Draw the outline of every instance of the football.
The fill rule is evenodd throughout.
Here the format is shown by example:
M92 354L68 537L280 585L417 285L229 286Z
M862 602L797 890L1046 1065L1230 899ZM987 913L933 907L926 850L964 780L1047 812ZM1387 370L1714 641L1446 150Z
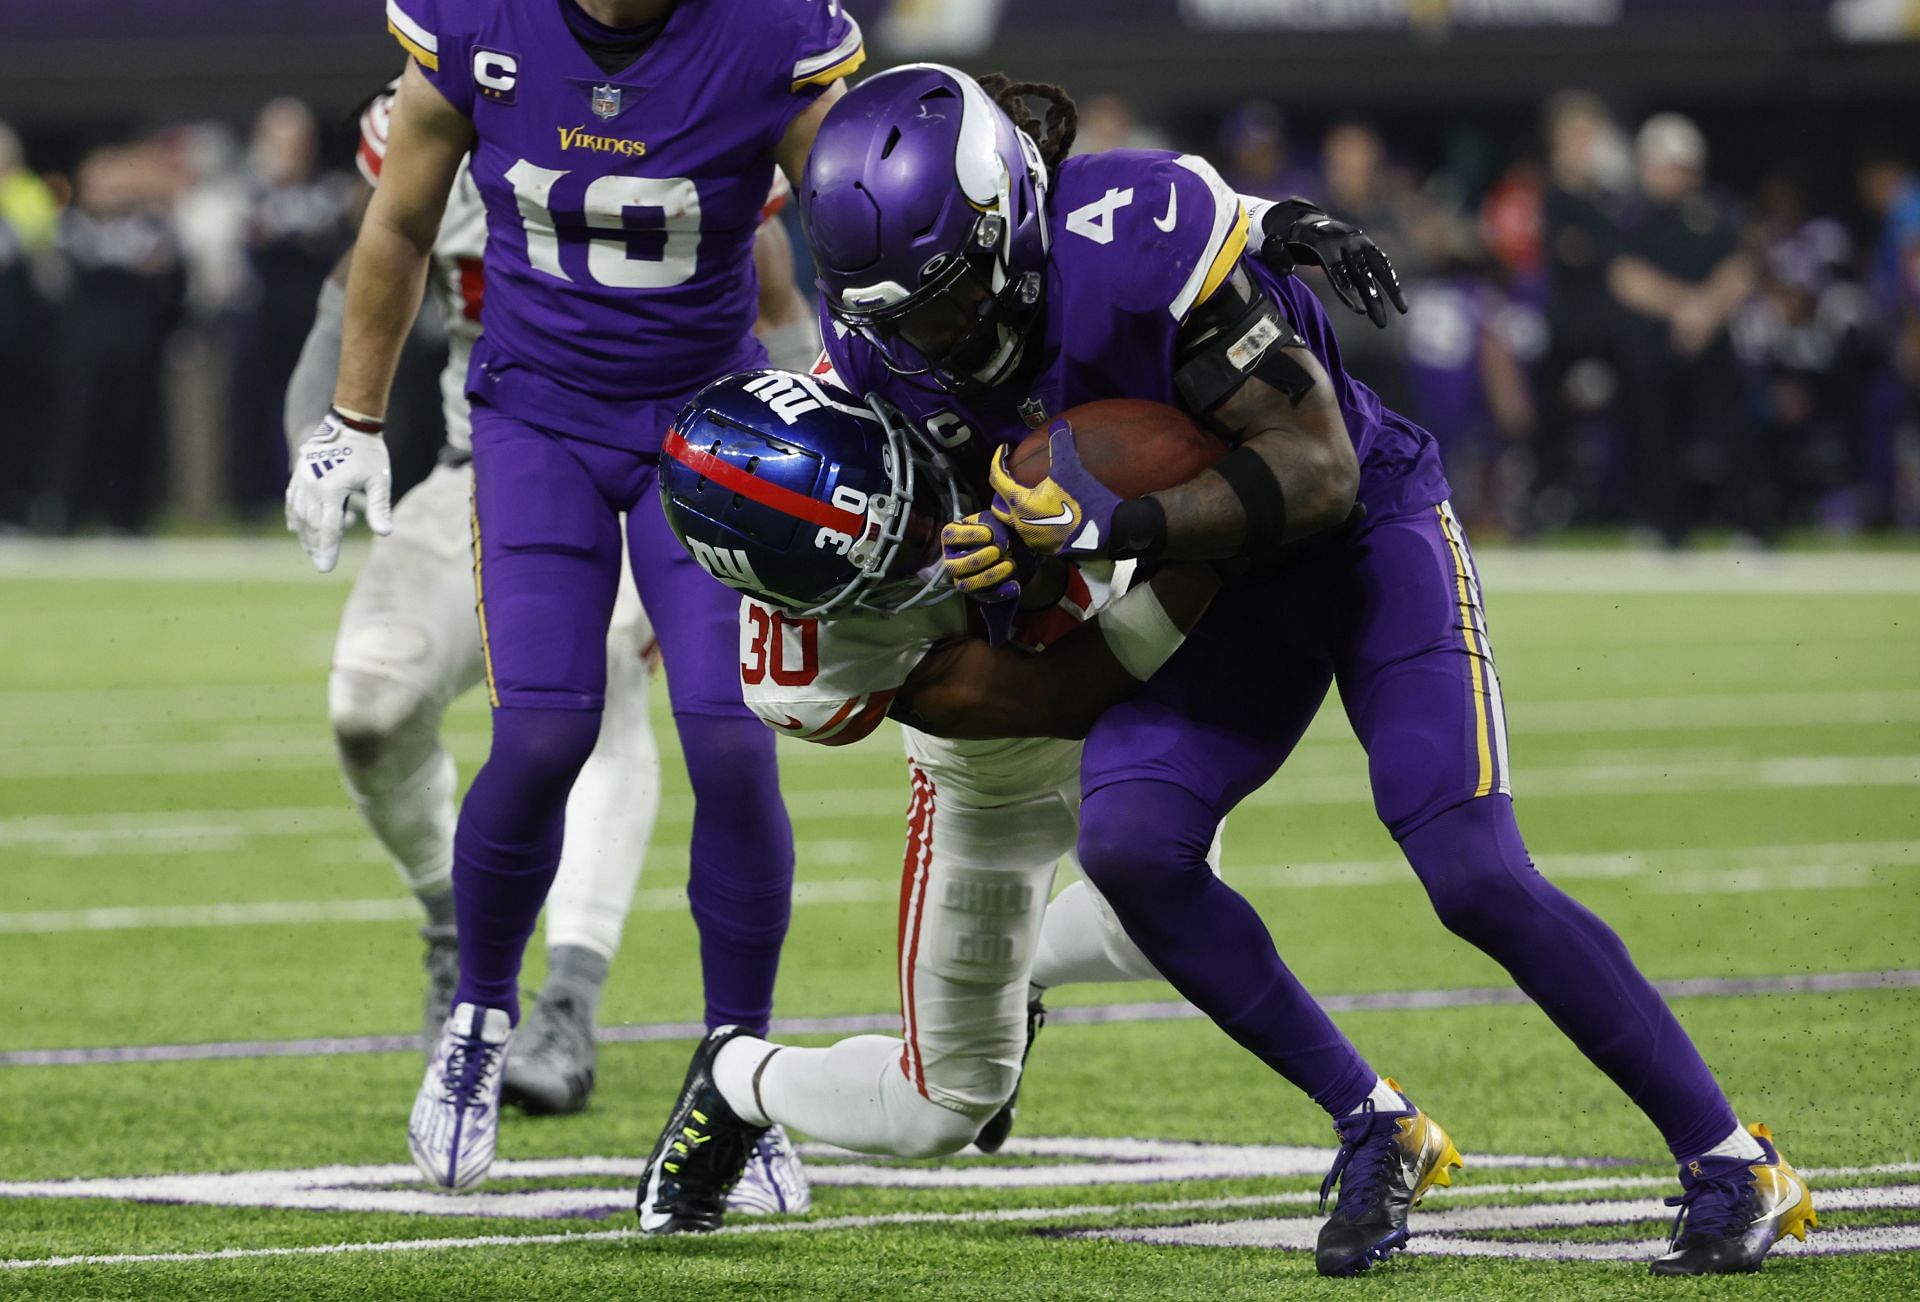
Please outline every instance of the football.
M1108 399L1081 404L1062 414L1074 432L1076 448L1084 467L1105 486L1125 499L1137 497L1189 480L1221 458L1227 450L1224 443L1173 406L1137 399ZM1031 487L1046 477L1050 463L1049 425L1033 432L1009 455L1008 466L1016 481Z

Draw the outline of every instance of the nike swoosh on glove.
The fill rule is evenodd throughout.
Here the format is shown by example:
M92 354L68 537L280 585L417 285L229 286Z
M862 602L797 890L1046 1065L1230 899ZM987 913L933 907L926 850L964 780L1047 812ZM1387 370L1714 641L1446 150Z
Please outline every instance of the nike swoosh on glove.
M337 563L351 499L356 492L365 494L367 524L374 534L384 536L392 532L390 460L385 441L380 435L351 430L336 413L330 412L295 452L285 500L286 522L319 572L331 572Z
M1070 424L1063 419L1055 421L1049 431L1049 474L1033 487L1021 485L1006 468L1007 447L997 449L988 477L996 495L992 511L1028 546L1041 555L1092 557L1105 555L1112 533L1112 516L1124 500L1100 483L1081 463Z

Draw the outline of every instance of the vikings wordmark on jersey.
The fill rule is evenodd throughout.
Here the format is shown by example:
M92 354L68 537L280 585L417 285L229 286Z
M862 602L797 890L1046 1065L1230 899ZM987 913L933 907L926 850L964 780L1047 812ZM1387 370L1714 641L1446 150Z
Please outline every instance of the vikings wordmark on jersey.
M618 73L603 72L576 39L559 4L388 0L388 27L440 93L477 127L471 174L487 209L489 302L468 385L477 398L509 414L614 447L652 452L664 431L644 416L648 403L677 396L718 374L756 364L762 355L751 334L757 296L750 247L773 175L772 151L794 118L826 87L865 59L859 26L834 0L741 0L677 5L656 41Z

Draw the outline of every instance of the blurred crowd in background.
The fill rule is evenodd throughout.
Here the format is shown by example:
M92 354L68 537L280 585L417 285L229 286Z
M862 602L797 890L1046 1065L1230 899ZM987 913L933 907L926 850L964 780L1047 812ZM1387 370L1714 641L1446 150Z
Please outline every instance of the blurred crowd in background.
M1305 139L1273 105L1254 101L1173 133L1111 95L1081 101L1080 148L1179 147L1207 154L1244 194L1308 197L1366 229L1397 262L1412 311L1381 332L1328 299L1349 369L1441 439L1460 510L1481 535L1548 536L1570 528L1628 528L1645 541L1677 547L1703 531L1757 546L1792 528L1920 530L1920 177L1898 156L1863 151L1853 162L1854 193L1814 192L1784 169L1736 193L1716 183L1712 141L1679 113L1621 121L1599 98L1568 91L1542 104L1532 147L1467 168L1408 157L1365 120L1334 121ZM286 468L280 402L324 277L350 242L366 189L348 166L351 139L293 99L263 106L244 140L222 125L183 126L85 151L66 172L42 171L4 123L0 133L0 529L54 534L277 519ZM425 472L438 441L435 322L416 330L391 413L400 479Z

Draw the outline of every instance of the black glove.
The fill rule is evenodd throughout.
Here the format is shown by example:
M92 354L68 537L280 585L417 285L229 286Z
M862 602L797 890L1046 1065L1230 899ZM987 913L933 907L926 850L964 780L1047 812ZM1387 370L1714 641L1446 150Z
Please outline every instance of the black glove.
M1304 199L1296 198L1273 203L1263 215L1259 257L1276 272L1291 273L1299 262L1322 267L1335 292L1352 311L1366 314L1377 328L1388 325L1387 301L1403 315L1409 309L1395 270L1386 255L1360 228L1330 217L1324 210Z

